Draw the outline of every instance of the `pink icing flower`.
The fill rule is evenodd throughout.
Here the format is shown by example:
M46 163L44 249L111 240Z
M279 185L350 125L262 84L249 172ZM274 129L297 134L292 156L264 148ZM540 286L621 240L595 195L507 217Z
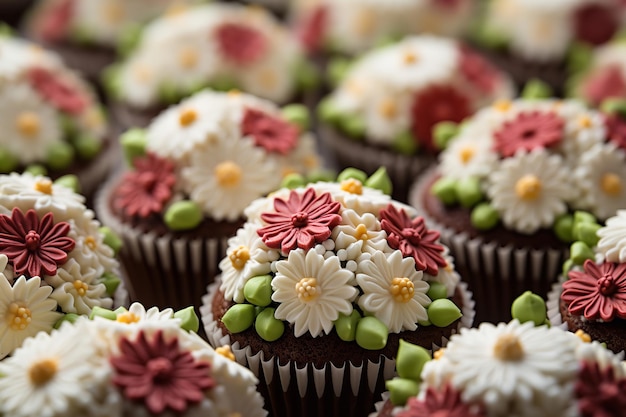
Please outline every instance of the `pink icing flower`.
M581 417L598 417L619 416L623 415L626 408L626 378L616 378L613 367L608 365L604 369L600 369L599 364L595 362L592 363L584 362L579 372L575 387L575 395L578 400L578 407Z
M626 96L626 81L623 77L620 69L618 65L609 65L594 72L591 76L584 80L581 89L583 97L593 105L596 106L600 105L602 101L608 98L620 98Z
M578 9L574 14L574 31L578 40L589 43L593 45L598 45L609 41L619 28L619 24L617 10L596 3L594 4L587 4Z
M89 103L88 98L74 86L73 86L50 71L43 68L35 67L28 70L26 75L29 82L34 89L46 100L50 102L62 111L72 114L80 114Z
M125 397L135 401L142 401L152 414L159 414L168 409L176 413L182 413L188 408L189 404L198 403L204 398L204 391L215 386L215 382L211 377L210 371L211 365L207 362L200 362L194 359L190 352L181 350L177 338L166 341L162 331L158 331L150 342L142 330L134 342L124 337L120 343L120 356L109 359L115 371L113 383L122 389Z
M414 257L417 270L422 270L431 275L438 275L438 267L444 267L447 263L442 255L444 247L436 242L440 236L439 231L427 230L423 217L417 217L411 220L404 210L399 210L390 203L386 208L380 211L382 229L386 231L388 236L387 241L391 248L400 250L404 257Z
M16 275L25 275L29 277L48 275L52 276L56 274L58 266L62 265L68 260L68 253L74 249L75 241L67 236L70 230L70 223L64 222L54 223L52 212L45 214L41 220L33 209L28 210L25 216L19 208L14 208L10 217L6 215L0 215L0 252L8 257Z
M466 96L452 87L435 85L418 92L415 97L411 108L412 122L412 131L417 141L431 151L436 151L432 137L432 129L438 122L445 121L460 122L465 118L471 114L470 102Z
M166 159L161 158L149 152L145 157L137 158L133 161L135 170L125 174L114 194L114 207L129 216L147 217L152 214L160 214L165 203L170 199L176 179L174 173L174 164Z
M460 68L462 73L467 80L478 88L482 93L493 93L499 78L499 74L495 67L477 53L473 51L463 44L460 48L461 53L460 60Z
M298 127L280 118L272 116L256 109L246 108L242 122L242 133L253 137L255 145L262 147L269 152L275 152L285 155L291 151L296 145L299 133Z
M311 10L302 20L298 28L299 39L304 46L308 53L312 54L320 51L323 45L324 35L328 19L328 9L323 5L318 5Z
M530 151L536 148L542 148L557 145L562 139L564 121L554 113L550 112L530 111L532 112L522 112L514 119L505 123L498 131L494 133L495 142L494 146L496 151L506 158L512 156L520 149Z
M226 58L231 60L238 64L251 64L260 59L268 48L267 41L263 33L249 26L237 23L225 23L216 28L215 33L220 51Z
M48 7L43 13L41 13L35 29L43 41L54 42L60 41L66 37L71 19L74 12L74 0L62 0L57 2L52 7Z
M598 265L589 259L583 264L584 272L576 271L570 271L568 280L563 283L563 291L560 298L568 304L570 313L576 315L582 315L589 320L601 319L605 321L610 321L617 317L626 319L626 264L620 264L608 262Z
M329 193L324 193L316 197L315 189L309 188L302 194L292 190L287 201L275 197L274 204L275 213L262 213L261 217L268 225L258 230L258 234L268 247L279 249L286 253L297 248L310 249L317 243L321 243L330 237L332 228L341 222L341 216L338 214L341 206L338 202L333 201Z
M422 401L414 397L408 399L406 409L398 413L397 417L482 417L487 416L481 406L471 406L463 402L461 398L461 393L447 384L442 391L437 391L431 387L427 389L425 397Z
M605 124L607 131L607 136L610 142L615 144L622 149L626 149L626 120L618 115L612 114L610 115L605 115Z

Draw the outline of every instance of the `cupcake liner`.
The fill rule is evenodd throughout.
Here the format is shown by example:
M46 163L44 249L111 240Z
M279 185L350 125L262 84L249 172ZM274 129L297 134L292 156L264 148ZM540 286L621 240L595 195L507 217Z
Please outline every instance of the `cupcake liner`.
M548 294L548 297L546 302L547 312L547 317L550 323L554 327L558 327L564 330L568 330L567 323L563 322L562 317L560 311L560 297L562 290L562 282L560 279L558 283L553 284L552 289Z
M167 233L161 236L154 232L145 232L122 222L113 214L109 206L109 198L113 188L119 180L119 175L108 181L96 196L96 210L102 223L116 232L123 241L123 247L118 256L124 270L131 301L139 301L146 305L162 308L172 307L175 311L191 305L199 307L204 290L217 274L219 262L226 252L228 237L201 237L186 239Z
M330 150L334 160L340 169L354 167L371 174L384 165L393 184L393 198L403 202L407 202L410 188L415 179L427 169L435 163L436 159L435 155L421 154L410 156L367 144L366 142L354 140L346 137L328 125L321 123L318 127L318 132L321 143Z
M507 322L511 319L510 308L514 300L525 291L529 290L543 297L549 292L552 284L560 274L562 265L568 256L569 248L540 250L529 247L516 247L511 244L502 244L491 241L487 242L481 237L472 238L465 232L459 232L431 218L422 205L421 196L428 185L428 181L435 172L434 167L424 174L411 190L409 201L417 210L419 215L423 216L430 227L441 232L440 241L450 248L450 254L455 258L455 267L472 292L477 306L476 313L477 322Z
M393 378L395 371L395 359L381 355L379 363L368 360L360 364L355 364L349 361L337 366L330 361L320 368L311 363L300 363L289 361L283 364L279 357L266 358L263 351L255 352L248 346L243 346L237 341L230 346L238 362L251 369L260 380L259 390L265 398L271 416L299 416L303 417L344 413L351 415L364 416L371 412L375 403L384 389L384 381ZM203 298L200 310L202 321L209 343L215 347L232 344L230 336L222 332L213 316L211 305L214 295L219 288L219 281L208 286L207 293ZM457 333L462 328L472 326L474 315L474 303L466 285L462 282L459 286L463 301L463 317L451 334ZM446 345L449 340L443 336L441 340L432 343L432 350L436 350Z

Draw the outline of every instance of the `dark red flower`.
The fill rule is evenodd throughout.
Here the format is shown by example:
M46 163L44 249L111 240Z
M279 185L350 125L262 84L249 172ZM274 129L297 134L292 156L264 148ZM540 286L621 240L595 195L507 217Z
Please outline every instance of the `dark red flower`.
M158 331L150 342L145 334L142 330L134 342L124 337L120 343L120 356L111 358L110 361L115 371L113 383L122 389L126 398L137 401L143 401L148 410L153 414L159 414L168 409L180 414L185 411L190 403L199 403L204 397L204 391L214 387L216 382L211 378L210 370L211 366L209 362L200 362L194 359L190 352L181 350L177 338L166 341L162 331Z
M597 362L592 363L584 362L578 374L575 389L575 394L578 401L578 408L582 417L599 417L622 416L626 408L626 378L616 378L613 367L608 366L601 370Z
M71 85L50 71L44 68L35 67L28 70L26 75L29 82L34 89L46 100L50 102L60 110L72 114L80 114L89 103L89 99L74 86Z
M67 236L70 230L70 223L64 222L54 223L53 213L47 213L40 219L34 210L28 210L25 216L19 208L14 208L10 217L6 215L0 215L0 253L5 254L13 268L16 275L25 275L29 277L48 275L52 276L56 274L58 265L63 265L67 260L68 253L74 249L75 241Z
M419 143L432 151L436 150L432 137L432 129L438 122L445 121L460 122L471 114L470 102L466 96L452 87L435 85L421 91L415 96L411 109L412 119L412 129L414 136Z
M36 23L36 30L41 40L49 42L56 42L65 38L68 32L68 28L74 11L74 0L61 0L52 6L47 8L40 16Z
M626 120L620 116L616 114L608 114L604 116L604 117L608 140L623 149L626 149Z
M593 105L598 107L606 98L620 98L626 96L626 81L623 77L620 69L618 65L610 65L592 73L592 75L585 79L581 87L582 96Z
M382 229L386 231L388 236L387 241L391 248L400 250L404 257L410 257L414 258L417 270L423 270L427 273L434 276L438 274L438 268L448 265L443 257L444 247L436 241L441 237L439 231L427 230L423 217L417 217L413 219L409 218L405 211L397 209L390 203L386 208L380 211Z
M578 40L589 43L593 45L598 45L609 41L619 28L619 14L616 8L608 8L595 2L594 4L587 4L579 8L574 14L574 31Z
M258 234L266 245L271 248L281 249L285 253L297 248L308 249L312 248L316 243L321 243L330 237L332 229L341 221L341 216L338 214L341 206L338 202L333 201L330 193L324 193L316 197L315 189L309 188L302 194L292 190L287 201L278 198L274 198L274 205L275 213L262 213L261 217L268 225L258 230Z
M224 23L215 29L215 34L221 53L228 59L240 64L250 64L261 58L267 49L267 41L263 33L249 26L237 23Z
M562 300L567 303L570 313L574 315L582 315L589 320L601 319L605 321L610 321L617 317L626 319L626 264L620 264L609 262L597 265L590 259L584 262L584 272L571 270L568 274L569 278L563 285Z
M175 182L174 165L171 161L159 157L149 152L145 157L137 158L133 161L135 170L125 174L122 180L114 192L114 207L129 216L147 217L152 214L160 214L165 203L170 199Z
M262 147L269 152L274 152L282 154L286 154L296 146L299 134L299 130L297 126L282 119L252 108L246 108L242 122L242 133L253 137L255 145Z
M461 393L447 384L442 391L437 391L431 387L427 388L426 395L423 401L413 397L408 399L406 409L398 413L397 417L484 417L486 415L482 407L476 405L471 406L463 402L461 398Z
M497 84L497 82L500 77L499 73L496 68L480 55L463 44L460 49L461 53L460 60L460 68L463 75L468 81L476 86L482 93L492 93Z
M496 151L505 157L513 156L517 150L522 149L530 151L536 148L550 147L558 144L562 139L564 122L556 113L548 112L532 111L530 112L522 112L514 119L504 123L502 127L494 134L495 142L494 146Z
M324 35L328 19L328 11L326 6L322 5L318 5L308 12L302 19L298 26L298 35L301 42L309 54L312 54L320 51L323 45Z

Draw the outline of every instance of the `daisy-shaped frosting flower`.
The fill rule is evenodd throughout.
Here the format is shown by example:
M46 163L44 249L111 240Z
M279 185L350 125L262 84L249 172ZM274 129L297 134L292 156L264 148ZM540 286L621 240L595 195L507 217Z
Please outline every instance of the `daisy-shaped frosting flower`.
M434 416L459 417L483 417L487 416L480 406L465 404L461 398L461 393L449 385L445 385L443 389L439 391L429 387L426 391L424 399L420 399L413 397L409 398L405 408L397 414L397 417L430 417Z
M28 210L25 215L19 208L14 208L10 217L0 213L0 251L9 257L9 261L17 275L26 274L30 277L48 275L56 275L57 267L67 261L69 252L74 248L75 242L67 236L71 226L65 222L55 223L52 213L47 213L40 219L35 210Z
M339 224L341 220L339 213L341 206L339 202L334 201L329 193L322 193L318 196L314 188L308 188L303 192L291 191L287 200L279 198L274 198L274 212L262 213L261 218L267 225L258 230L259 235L268 247L279 249L286 253L297 248L310 249L317 243L321 243L330 237L332 228Z
M458 179L469 177L485 178L493 169L496 165L499 156L494 152L492 143L485 134L478 136L471 134L462 134L450 143L445 152L440 157L441 171L446 173L447 177Z
M432 275L425 272L423 279L429 283L436 282L443 284L446 288L448 297L452 297L461 279L460 275L455 269L453 257L449 255L450 249L446 246L444 246L444 250L441 254L445 262L445 266L438 268L437 275Z
M624 394L626 391L626 377L615 375L615 369L610 366L602 367L598 362L590 362L584 361L578 375L574 389L580 415L585 416L596 416L600 415L611 416L616 416L621 415L626 408L626 398Z
M619 264L611 262L607 262L597 265L591 260L586 260L583 266L584 271L573 270L569 272L569 279L563 283L563 291L560 298L568 305L570 313L576 315L582 315L589 320L597 320L610 321L616 318L626 318L626 264Z
M330 194L333 200L338 202L347 209L354 210L357 214L362 215L370 213L378 217L380 210L388 206L392 201L390 196L377 189L364 186L358 179L351 178L340 182L319 182L313 185L320 192L326 192ZM394 202L394 204L401 205L401 203Z
M412 257L403 258L401 251L395 251L389 255L378 252L371 256L371 258L362 262L356 277L358 284L364 292L359 299L358 303L362 310L372 314L386 325L390 332L398 333L403 330L416 330L418 321L426 321L428 317L426 307L432 302L426 294L430 286L423 279L423 272L415 270L415 262Z
M256 109L246 108L244 114L241 128L243 135L252 137L255 145L262 147L268 152L275 152L281 154L287 154L296 146L299 133L298 127L278 117L270 115Z
M352 209L344 209L341 214L342 219L341 223L334 228L332 232L332 238L335 242L335 248L341 261L349 259L356 259L364 253L373 254L377 252L392 252L386 241L387 233L381 229L380 221L372 213L367 213L360 215ZM342 249L346 253L342 256Z
M22 344L25 339L42 331L46 332L51 330L54 324L62 316L56 311L57 303L50 296L53 287L45 286L41 287L41 279L37 277L27 279L23 275L14 281L13 286L5 279L0 279L0 358L5 357Z
M214 33L221 54L227 59L238 65L250 65L263 58L265 52L268 47L266 38L264 33L249 25L231 22L233 23L224 23L215 28Z
M519 149L531 151L537 148L545 148L558 145L562 139L564 122L557 114L550 112L531 111L531 112L520 112L515 119L504 123L500 130L494 133L495 148L502 156L507 157L513 156Z
M305 251L300 248L290 252L287 260L280 261L276 264L277 272L272 282L273 293L272 300L280 303L275 312L275 317L293 323L295 336L298 337L308 332L315 338L323 333L328 334L332 330L334 321L338 318L340 313L349 316L353 309L351 301L358 295L358 290L350 284L354 277L353 273L341 267L338 258L332 257L327 259L313 250Z
M616 215L606 220L605 225L597 231L597 235L599 238L597 245L597 251L604 255L606 261L617 263L626 263L626 210L618 210Z
M73 219L67 220L71 227L68 236L75 241L75 249L69 253L69 257L76 260L80 264L82 268L90 268L96 270L101 275L106 272L110 272L115 273L119 265L112 248L104 242L104 235L100 230L101 224L93 218L94 214L92 211L86 211L84 218L77 221Z
M171 197L176 180L173 163L165 158L161 158L154 154L149 153L144 157L135 158L133 162L134 170L127 172L124 176L115 192L113 203L115 207L123 211L125 215L130 216L147 217L153 214L160 215L165 204Z
M71 114L80 114L89 104L88 98L77 88L71 85L69 81L62 79L46 68L34 67L27 72L26 77L33 88L41 95L43 99L51 103L59 110Z

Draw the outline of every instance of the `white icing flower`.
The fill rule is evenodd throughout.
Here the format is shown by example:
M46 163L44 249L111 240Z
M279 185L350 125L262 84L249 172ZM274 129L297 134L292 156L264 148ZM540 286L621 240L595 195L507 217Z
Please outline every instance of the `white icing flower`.
M368 91L367 97L363 98L364 110L364 120L370 142L389 146L398 135L404 132L408 132L411 126L411 96L404 94L402 90L398 91L383 87L379 89L371 86Z
M438 268L438 273L435 277L427 273L424 273L423 279L428 282L437 282L442 284L446 287L447 293L447 297L452 297L461 279L460 275L456 271L454 264L454 258L449 255L450 250L447 246L443 246L444 250L442 256L446 262L446 266L442 268Z
M348 316L353 310L351 302L358 294L357 289L350 284L354 277L353 273L341 267L338 258L334 257L326 259L312 250L306 252L301 249L290 251L287 261L278 261L276 266L277 272L272 281L273 294L271 300L280 303L275 312L275 318L285 320L294 325L294 333L297 338L308 331L314 338L323 333L328 334L332 330L334 321L338 318L340 313Z
M573 37L573 29L570 22L570 15L563 13L560 9L553 12L534 12L531 10L526 10L523 18L515 19L510 27L511 33L511 48L515 53L527 58L539 61L548 61L560 59L566 51Z
M575 188L569 172L564 165L563 159L558 155L551 155L544 149L536 149L529 153L518 151L515 156L503 160L498 168L488 177L487 192L492 204L500 214L504 225L521 233L530 234L543 227L551 227L556 217L567 210L567 202L571 201L576 195Z
M392 202L391 197L379 190L364 186L359 180L353 179L348 179L339 183L335 182L319 182L311 185L318 193L328 192L332 196L333 200L338 202L347 209L354 210L357 214L362 215L366 213L371 213L377 217L380 211L388 206Z
M159 63L170 55L165 54L157 55L152 53L139 51L130 57L126 63L123 71L120 71L118 80L120 90L124 92L124 96L130 105L140 107L147 107L157 102L159 98L159 87L164 80L164 75L156 71L160 64L155 64L153 58Z
M597 363L601 369L605 369L609 367L613 368L615 379L620 379L625 377L626 373L622 365L622 361L625 353L615 354L598 341L592 341L588 343L579 343L576 347L575 354L578 362Z
M341 261L349 259L355 260L364 253L373 254L377 252L390 252L392 251L386 241L387 233L381 229L380 221L371 213L365 213L361 215L350 209L344 209L341 214L342 222L332 230L332 237L335 242L335 248ZM341 250L345 251L345 259L341 254Z
M5 357L22 344L25 339L36 334L41 331L51 331L55 322L62 316L56 311L57 303L53 299L49 298L52 291L51 287L45 286L41 287L41 280L38 276L27 280L23 275L14 281L13 286L5 279L0 279L0 358Z
M626 210L617 210L617 214L614 216L607 219L604 227L598 230L597 235L600 238L597 245L597 251L604 255L607 261L618 263L622 263L626 262Z
M73 250L68 254L68 258L76 260L83 268L90 268L95 270L100 277L104 272L117 273L119 264L114 255L113 249L103 242L104 236L99 230L100 224L97 220L93 220L93 212L90 210L85 210L84 216L77 218L78 221L71 219L68 220L71 226L68 236L74 240L75 246ZM78 227L81 222L83 227Z
M473 131L469 133L463 133L452 141L441 155L440 171L446 173L446 177L457 179L462 179L468 177L472 177L483 178L493 171L498 159L489 136L485 134L479 136Z
M603 144L607 136L605 118L602 113L595 111L588 110L582 103L572 100L567 100L556 107L557 113L565 120L564 133L564 137L561 146L567 162L574 166L577 165L579 159L595 146Z
M12 268L8 265L8 257L4 254L0 254L0 280L4 279L10 283L11 284L12 284L14 280L14 276Z
M403 330L416 330L418 321L428 321L428 316L426 310L431 301L426 294L430 286L423 279L423 272L415 270L415 261L411 258L403 258L401 251L395 251L387 256L380 252L375 253L371 258L361 263L356 279L364 294L359 298L358 303L362 310L371 313L388 327L390 332L397 333Z
M239 303L244 302L243 288L248 279L252 277L269 273L271 269L270 262L278 259L278 251L272 250L267 247L257 233L260 225L252 223L246 223L242 228L238 229L236 236L229 239L225 258L220 262L219 267L222 272L220 290L224 292L224 296L226 300L234 300Z

